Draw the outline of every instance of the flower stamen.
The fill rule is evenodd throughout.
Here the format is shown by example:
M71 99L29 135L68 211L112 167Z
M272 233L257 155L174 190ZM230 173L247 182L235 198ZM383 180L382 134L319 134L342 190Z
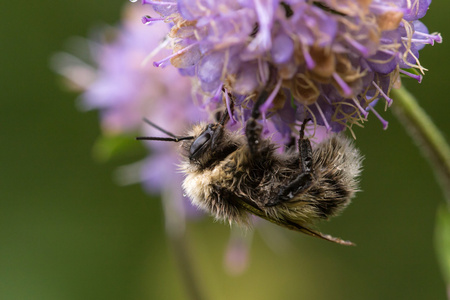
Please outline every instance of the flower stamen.
M388 122L382 118L380 114L374 109L372 105L369 104L368 107L369 110L374 113L377 118L379 119L383 126L383 128L385 131L388 127Z
M142 23L145 25L153 25L155 22L160 21L165 21L174 19L174 17L164 18L152 18L151 16L147 15L141 18Z
M345 36L344 34L344 39L357 50L360 52L363 57L367 57L369 55L369 51L367 47L365 47L354 39L350 37L346 34Z
M423 32L415 31L414 35L416 35L424 37L428 40L429 40L431 45L433 46L435 41L437 43L442 43L442 36L439 34L434 33L432 34L428 34ZM416 39L412 39L412 41L422 42L426 40Z
M372 80L372 84L379 92L387 102L389 107L392 105L393 101L393 99L386 95L380 87L373 81Z
M318 110L325 125L327 132L327 133L331 131L331 127L327 121L327 119L326 119L324 114L322 110L317 102L315 102L315 105Z
M277 95L280 88L281 87L282 79L280 79L274 89L269 96L265 102L261 105L260 110L263 113L265 113Z
M307 68L310 70L314 68L315 68L316 64L310 53L307 45L303 43L302 44L303 55L306 63Z
M332 75L335 80L342 89L344 93L345 96L348 97L352 95L352 90L344 80L335 72L333 72L333 75Z
M400 69L399 72L412 78L417 80L420 84L422 81L423 76L419 74L418 76L418 74L414 74L406 71L402 69Z
M178 3L174 2L157 1L146 0L142 0L142 4L145 5L145 4L156 5L168 5L168 6L172 5L176 5ZM133 0L130 1L132 2L136 2L138 0L133 1Z
M153 62L153 64L155 67L159 67L165 62L171 59L172 58L182 54L187 51L194 46L199 44L199 42L196 42L192 44L185 47L186 48L181 49L178 51L159 61L155 62Z
M356 106L359 110L360 112L364 117L364 119L367 119L368 113L361 105L359 101L354 96L352 99Z
M142 62L142 66L146 66L149 61L154 57L163 49L170 43L170 40L166 38L162 41L162 42L158 44L158 46L149 53Z

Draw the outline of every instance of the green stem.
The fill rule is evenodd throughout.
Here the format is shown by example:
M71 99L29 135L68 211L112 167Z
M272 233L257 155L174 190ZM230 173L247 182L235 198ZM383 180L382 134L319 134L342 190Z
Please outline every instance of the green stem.
M447 295L450 300L450 287L449 276L450 272L449 263L449 241L448 232L450 229L447 217L450 207L450 148L442 134L427 114L419 105L415 97L404 88L391 90L391 94L394 99L394 112L409 132L411 136L428 159L431 165L436 177L442 188L445 197L447 201L446 207L438 213L438 218L436 223L435 242L436 251L444 277L447 283Z
M407 129L412 137L429 160L431 164L445 196L450 207L450 148L443 135L427 114L420 106L414 96L403 88L391 90L391 95L394 99L394 112Z
M166 232L174 254L175 261L179 270L181 277L186 289L188 299L193 300L203 300L207 298L204 292L202 284L198 277L192 255L191 254L189 246L189 241L186 235L186 225L185 214L183 208L182 197L175 192L173 188L167 187L163 192L163 203L166 225Z
M180 272L181 277L185 285L187 293L189 299L196 300L201 300L206 299L201 287L198 277L195 270L189 250L187 237L183 234L179 235L173 235L169 234L169 238L174 252L174 256Z

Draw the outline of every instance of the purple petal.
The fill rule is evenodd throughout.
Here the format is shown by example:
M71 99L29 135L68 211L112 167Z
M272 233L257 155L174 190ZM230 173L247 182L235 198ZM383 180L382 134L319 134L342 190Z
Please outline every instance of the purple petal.
M234 89L237 94L243 95L248 94L252 92L256 89L259 84L257 78L258 69L256 64L241 64L241 68L237 74Z
M274 38L271 51L271 54L274 61L276 63L282 64L287 62L292 57L294 50L294 44L291 38L287 35L283 33L281 33Z
M184 19L189 20L194 20L199 16L200 16L202 12L199 8L197 4L197 0L178 0L178 11Z
M390 73L394 70L396 69L398 62L397 53L387 53L379 51L376 54L367 59L367 62L373 72L377 72L379 73L386 74Z
M220 79L222 74L224 59L224 53L220 52L215 52L202 58L199 64L197 73L198 77L201 81L202 87L206 92L211 92L217 89L220 84Z

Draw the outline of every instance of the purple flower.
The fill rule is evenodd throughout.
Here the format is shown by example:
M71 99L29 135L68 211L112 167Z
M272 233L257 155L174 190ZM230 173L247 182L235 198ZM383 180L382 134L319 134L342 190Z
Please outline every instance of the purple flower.
M170 27L162 21L169 18L151 18L156 13L148 6L148 14L139 21L136 14L142 14L142 10L135 7L126 11L128 16L119 27L107 29L97 33L97 38L81 43L89 46L93 63L89 64L76 57L66 53L60 53L55 56L54 63L56 70L68 80L71 86L82 92L81 105L86 109L97 109L100 113L103 134L107 136L128 133L146 136L165 136L161 132L143 122L142 118L146 117L163 128L178 135L183 135L192 123L211 119L208 111L215 108L224 96L229 105L230 99L219 89L200 106L194 104L191 80L179 73L194 75L189 68L177 69L172 66L165 68L154 68L151 64L151 59L162 59L170 53L165 47ZM118 170L122 183L142 182L147 193L162 195L167 231L171 233L178 233L183 230L186 216L191 218L202 215L182 193L183 174L179 173L177 165L179 161L178 144L159 142L145 142L150 154L142 161L122 167ZM264 135L281 144L289 142L291 138L291 129L287 123L295 121L296 116L289 102L282 101L283 106L272 118L265 120L265 128ZM235 274L243 272L248 265L251 234L244 237L233 232L225 256L225 266L230 273ZM224 56L219 52L211 55L209 61L205 60L202 69L204 73L199 75L213 84L221 77L215 73L216 64L222 62ZM242 130L242 125L248 116L250 109L242 109L246 105L252 105L244 95L235 95L234 99L240 110L235 117L239 122L229 122L230 130ZM317 142L326 134L317 128L312 141ZM157 10L162 12L171 10L168 5L164 9ZM271 99L272 103L279 103L279 99ZM242 84L245 89L245 77ZM311 133L314 128L307 128ZM147 27L141 23L154 26Z
M265 118L273 118L278 131L291 130L306 118L312 118L315 124L325 126L327 130L336 132L363 122L371 111L380 118L385 128L387 124L370 104L380 98L384 98L389 106L392 102L388 95L392 87L400 84L400 74L420 80L424 70L419 61L419 51L424 45L442 41L439 34L430 34L424 24L419 21L426 13L431 0L374 0L370 1L340 0L307 1L303 0L228 0L224 1L184 0L146 1L142 4L151 4L161 17L172 25L169 37L172 54L154 62L155 66L166 65L170 59L171 64L194 78L197 89L203 96L203 102L206 106L222 89L232 94L235 99L244 98L241 102L236 101L237 113L244 116L255 98L261 91L266 90L272 93L261 109Z

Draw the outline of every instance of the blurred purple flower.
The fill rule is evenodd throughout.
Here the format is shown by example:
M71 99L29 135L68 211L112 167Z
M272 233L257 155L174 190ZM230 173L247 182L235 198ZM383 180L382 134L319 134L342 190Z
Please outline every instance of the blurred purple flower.
M231 275L239 275L243 273L247 268L249 264L250 260L249 253L249 247L253 238L253 232L244 232L232 227L231 230L231 236L227 246L226 252L224 258L224 267L227 272Z
M370 111L379 117L386 129L387 124L369 103L383 97L389 106L392 102L388 95L392 87L400 85L400 73L421 81L421 75L416 75L410 69L423 73L425 69L420 65L418 51L426 45L442 42L439 34L430 34L424 24L419 21L426 12L432 0L327 0L317 1L295 0L230 0L220 1L198 0L142 0L143 4L152 5L162 18L144 17L145 24L155 24L159 20L170 22L172 26L168 36L173 53L153 63L156 67L170 63L195 79L195 87L203 94L204 104L208 104L220 91L224 90L243 100L238 102L237 109L244 116L255 96L265 89L272 93L262 108L264 118L276 118L277 130L290 133L294 126L306 118L313 118L315 125L323 125L329 130L337 132L353 125L363 123Z
M54 65L58 72L83 91L80 104L87 109L98 109L100 113L102 128L105 135L113 135L127 133L135 133L141 135L162 136L162 133L144 123L142 119L146 117L167 130L179 134L184 133L190 124L208 118L209 114L195 106L191 98L191 83L189 78L181 76L176 68L171 66L164 70L155 68L151 64L144 64L150 59L156 59L167 54L164 49L153 50L161 45L170 28L164 23L156 24L158 30L154 32L137 20L137 16L142 13L142 8L130 7L126 10L127 16L118 28L109 28L100 32L95 40L87 41L95 67L67 53L61 53L55 56ZM149 155L139 166L139 179L147 191L153 194L162 194L164 201L177 202L181 211L188 209L192 216L198 214L196 208L192 207L189 200L182 195L181 184L183 177L177 172L178 152L178 143L144 143L149 149ZM134 182L136 168L130 166L129 171L126 166L121 168L121 173L126 175L125 181ZM146 8L149 13L155 12L150 8Z

